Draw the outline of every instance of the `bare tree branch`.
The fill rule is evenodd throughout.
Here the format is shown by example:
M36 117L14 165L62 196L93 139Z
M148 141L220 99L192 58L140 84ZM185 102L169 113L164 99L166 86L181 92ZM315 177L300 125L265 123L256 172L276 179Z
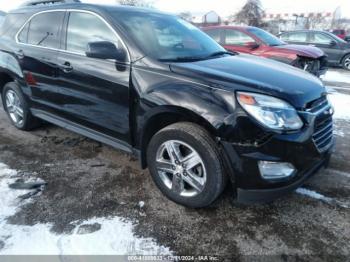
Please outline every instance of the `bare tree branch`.
M247 25L261 27L263 24L262 19L264 11L263 10L260 0L247 0L247 2L242 8L234 17L235 22L240 23L246 24Z

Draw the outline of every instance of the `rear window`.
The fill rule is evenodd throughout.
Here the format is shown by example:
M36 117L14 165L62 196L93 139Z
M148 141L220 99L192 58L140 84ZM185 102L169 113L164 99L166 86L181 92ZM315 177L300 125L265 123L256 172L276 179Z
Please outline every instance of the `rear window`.
M296 32L294 33L288 33L281 36L281 39L285 41L296 42L307 42L307 33L305 32Z
M26 43L32 45L58 49L60 46L60 39L59 35L64 16L64 12L47 12L49 13L44 13L34 16L29 23L27 23L18 36L18 40L22 43Z

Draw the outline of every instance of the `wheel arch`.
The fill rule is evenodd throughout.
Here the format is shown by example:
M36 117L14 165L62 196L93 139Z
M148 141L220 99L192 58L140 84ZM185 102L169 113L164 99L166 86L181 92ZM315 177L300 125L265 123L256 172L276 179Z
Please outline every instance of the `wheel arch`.
M350 52L348 52L344 54L341 59L341 64L343 64L345 58L350 55Z
M154 109L150 115L149 113L141 125L138 134L140 134L139 138L137 142L137 147L140 151L140 160L142 168L147 168L147 148L149 143L154 135L159 131L167 126L180 122L188 122L195 123L206 129L212 137L216 137L218 135L215 127L207 120L198 114L188 109L182 107L176 106L161 106Z
M10 82L14 82L15 80L15 79L12 75L7 72L4 72L0 70L0 94L1 94L5 85Z

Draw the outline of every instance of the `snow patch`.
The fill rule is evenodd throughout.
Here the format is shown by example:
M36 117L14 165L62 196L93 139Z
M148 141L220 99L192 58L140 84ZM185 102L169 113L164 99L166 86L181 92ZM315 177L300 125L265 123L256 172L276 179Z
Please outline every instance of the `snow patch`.
M322 80L328 82L349 83L350 85L350 73L346 72L330 70L328 70L326 74L321 77Z
M169 249L156 243L154 239L150 238L141 238L134 235L133 230L133 225L131 222L119 217L101 218L94 218L86 221L74 222L72 223L75 227L72 233L59 235L51 232L52 224L37 224L33 226L7 224L7 218L15 214L23 204L28 203L28 201L21 201L19 197L20 196L31 191L27 190L16 190L10 189L8 185L16 181L18 177L17 172L0 163L0 239L5 245L0 251L0 255L128 255L132 254L136 255L171 255L172 253ZM83 235L79 229L84 227L88 229L92 225L97 225L91 232L85 231Z
M314 199L319 200L326 203L331 205L335 205L344 208L350 208L349 206L337 200L323 195L314 191L304 188L300 188L296 190L297 193Z
M298 188L296 192L302 195L306 196L319 200L331 201L331 198L326 197L314 191L303 188Z
M339 119L350 120L350 95L343 94L339 93L332 93L328 95L330 101L334 107L335 109L334 119Z

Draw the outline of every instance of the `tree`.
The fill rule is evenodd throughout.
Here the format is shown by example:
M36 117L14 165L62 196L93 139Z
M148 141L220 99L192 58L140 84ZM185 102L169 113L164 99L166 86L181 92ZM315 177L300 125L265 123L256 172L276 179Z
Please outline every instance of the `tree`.
M263 26L264 23L262 21L263 14L264 12L260 0L247 0L246 4L245 4L239 12L234 16L234 20L239 23L242 23L247 25L259 27Z
M320 14L318 14L308 17L307 22L305 28L308 29L317 29L322 30L329 27L329 24L325 18Z
M117 4L118 3L122 5L136 6L145 7L153 7L153 2L145 0L117 0Z

